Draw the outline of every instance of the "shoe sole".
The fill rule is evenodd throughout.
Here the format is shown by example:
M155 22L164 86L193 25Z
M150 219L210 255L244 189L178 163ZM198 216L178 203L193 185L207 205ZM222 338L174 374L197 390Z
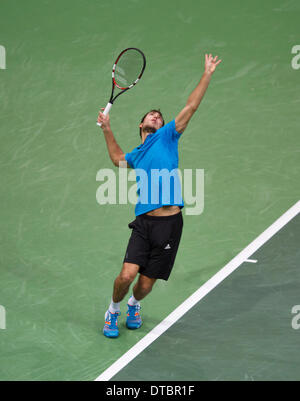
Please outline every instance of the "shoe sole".
M142 323L138 326L133 327L135 326L133 326L131 327L127 325L127 324L126 322L126 327L131 330L134 330L139 329L142 325Z
M103 335L108 338L118 338L119 337L119 333L116 335L111 335L107 333L104 333L103 331Z

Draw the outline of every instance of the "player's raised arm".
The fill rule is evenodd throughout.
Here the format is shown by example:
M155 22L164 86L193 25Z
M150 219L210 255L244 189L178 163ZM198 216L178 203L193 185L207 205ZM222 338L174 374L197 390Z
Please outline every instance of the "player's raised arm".
M124 166L129 167L130 167L128 163L126 162L125 158L125 154L120 147L116 141L110 126L109 114L105 115L101 112L99 112L97 123L101 123L101 127L104 134L105 139L110 158L115 166L119 167L119 162L122 161L126 163L123 166L121 163L120 167ZM102 110L104 110L103 107Z
M190 95L187 101L186 105L181 111L175 119L176 132L182 133L186 128L188 123L195 112L199 106L209 84L212 75L218 65L220 64L221 60L217 60L218 56L213 57L211 54L205 54L205 70L198 85L197 86Z

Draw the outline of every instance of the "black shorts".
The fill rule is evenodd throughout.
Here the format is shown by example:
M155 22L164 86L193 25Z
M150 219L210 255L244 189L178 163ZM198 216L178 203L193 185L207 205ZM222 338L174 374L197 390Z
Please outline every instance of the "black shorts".
M178 214L167 216L150 216L145 214L137 216L135 220L128 225L132 232L123 262L132 263L136 264L140 266L139 273L151 278L168 280L174 263L181 237L183 225L182 213L180 211Z

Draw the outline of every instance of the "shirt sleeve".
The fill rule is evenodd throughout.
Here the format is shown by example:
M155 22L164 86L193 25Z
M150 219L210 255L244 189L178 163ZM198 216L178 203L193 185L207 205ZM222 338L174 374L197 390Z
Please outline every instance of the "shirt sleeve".
M175 123L175 119L165 125L162 129L164 130L164 134L169 140L173 140L178 141L182 134L182 133L177 132L176 129Z
M127 161L131 168L134 168L132 160L131 153L126 153L125 156L125 160Z

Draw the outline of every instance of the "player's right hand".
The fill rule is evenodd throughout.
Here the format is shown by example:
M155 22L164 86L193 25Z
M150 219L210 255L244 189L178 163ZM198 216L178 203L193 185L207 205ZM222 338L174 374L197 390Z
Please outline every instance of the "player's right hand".
M110 128L110 123L109 114L105 115L104 116L103 112L99 111L97 122L102 124L101 126L102 130L104 130ZM101 108L102 111L104 111L104 108Z

